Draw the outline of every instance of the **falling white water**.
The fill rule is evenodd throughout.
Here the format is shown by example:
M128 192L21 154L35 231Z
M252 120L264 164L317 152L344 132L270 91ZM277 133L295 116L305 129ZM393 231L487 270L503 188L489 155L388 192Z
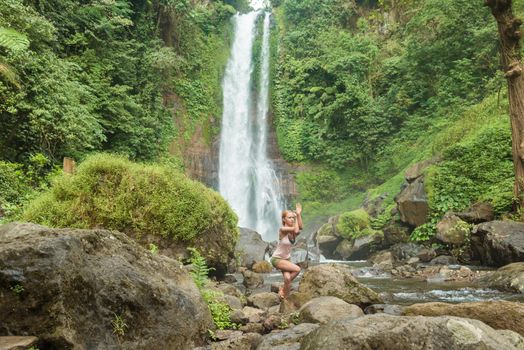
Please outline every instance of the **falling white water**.
M258 97L254 99L252 86L252 53L256 20L261 11L254 11L247 14L238 14L234 16L235 28L235 35L223 82L223 109L219 163L219 191L230 204L239 217L239 226L253 229L260 233L265 240L277 239L277 231L280 224L280 213L283 201L278 180L267 156L267 125L269 82L269 13L265 13L262 40L260 81L258 88Z

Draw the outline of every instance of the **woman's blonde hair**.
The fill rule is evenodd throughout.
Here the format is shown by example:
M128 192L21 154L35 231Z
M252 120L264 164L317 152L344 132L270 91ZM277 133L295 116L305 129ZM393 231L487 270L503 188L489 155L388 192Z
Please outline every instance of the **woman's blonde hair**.
M290 210L284 210L283 212L282 210L281 219L283 224L286 221L284 220L286 216L290 213L293 213L294 215L294 211Z

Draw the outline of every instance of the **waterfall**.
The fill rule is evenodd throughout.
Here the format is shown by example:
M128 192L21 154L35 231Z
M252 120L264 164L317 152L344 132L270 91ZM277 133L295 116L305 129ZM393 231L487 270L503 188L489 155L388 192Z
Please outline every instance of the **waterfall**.
M283 205L279 182L271 163L267 157L267 126L269 83L269 35L270 13L259 10L244 14L234 15L235 31L233 43L222 84L223 92L223 110L219 162L219 190L239 217L239 226L250 228L260 233L265 240L273 240L277 238L277 231L280 224L280 215ZM252 82L253 65L252 58L253 44L256 32L255 23L260 13L264 13L258 94L253 93Z

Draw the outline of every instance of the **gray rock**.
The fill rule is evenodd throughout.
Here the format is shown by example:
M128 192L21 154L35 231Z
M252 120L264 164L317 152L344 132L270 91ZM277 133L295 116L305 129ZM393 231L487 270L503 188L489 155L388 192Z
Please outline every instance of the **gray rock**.
M250 268L257 261L263 261L266 251L268 248L269 243L262 240L261 235L255 231L245 228L240 228L240 236L235 248L235 252L237 256L240 256L240 266Z
M0 332L15 334L30 334L36 336L50 348L107 349L125 348L130 349L184 349L203 344L207 337L207 330L214 328L209 310L193 280L182 268L179 262L162 255L153 255L122 233L103 230L54 229L32 224L11 223L0 227Z
M473 206L462 212L456 213L454 214L463 220L468 222L477 224L494 220L494 212L492 204L484 202L480 202L473 205Z
M261 293L257 293L252 295L248 297L248 305L264 310L269 308L280 304L280 298L277 293L269 292L263 292Z
M429 166L439 161L438 158L432 158L434 159L429 159L422 161L416 163L406 170L405 174L405 178L408 183L412 183L413 182L424 174L425 169Z
M412 316L394 316L383 314L376 314L353 319L348 319L331 322L320 327L303 338L300 349L305 350L330 349L345 350L377 349L392 350L430 349L435 350L510 350L523 349L514 345L524 339L518 334L513 332L509 338L508 333L501 334L492 328L477 320L448 316L434 317Z
M330 321L346 318L356 318L364 315L363 311L357 306L346 302L338 298L329 296L324 296L322 297L314 298L301 307L299 311L299 318L302 323L317 323L324 324Z
M257 323L262 321L264 316L267 315L265 311L260 309L247 306L242 309L242 311L244 314L248 319L250 323Z
M469 235L470 228L468 224L455 215L446 215L441 221L437 223L436 228L437 229L436 238L442 242L452 244L456 246L462 245L465 241L465 237Z
M480 260L482 264L499 267L514 262L520 262L524 261L524 223L507 220L503 221L493 221L480 224L474 227L471 237L471 244L472 258Z
M426 193L424 189L423 177L419 177L414 182L407 185L399 194L395 199L397 203L397 207L400 214L401 221L415 227L426 223L429 212L429 205Z
M346 266L341 264L324 264L310 267L303 276L299 286L299 293L306 297L304 299L311 299L321 296L333 296L341 299L350 304L356 304L363 307L376 303L382 302L378 294L369 288L358 282L352 274L350 269Z
M264 280L263 276L257 273L247 270L243 270L242 273L244 279L243 280L243 284L246 288L253 289L261 286L264 284Z
M440 255L442 256L438 256L430 261L429 265L450 265L457 264L458 262L456 258L452 256Z
M498 269L498 270L491 274L484 276L480 279L480 283L484 284L488 287L497 289L502 291L506 291L514 293L524 293L524 262L515 263L509 264Z
M369 306L364 310L365 315L366 314L372 314L383 313L397 316L401 315L405 307L400 305L388 304L374 304Z
M262 338L261 334L255 333L245 333L239 336L234 337L224 341L212 343L209 349L214 350L232 350L230 349L239 350L249 350L253 349L258 345Z
M502 301L483 301L479 302L471 302L454 304L438 302L424 303L418 303L404 308L403 315L410 316L442 316L446 315L478 320L483 322L494 329L505 329L515 331L524 337L524 304L518 302Z
M243 311L239 309L233 309L230 315L231 322L244 325L248 323L249 321L249 317L246 315L245 315Z
M300 342L302 338L311 332L319 327L317 324L302 323L294 327L280 331L274 331L267 335L263 336L262 340L256 349L257 350L298 350L300 347Z
M391 252L395 261L399 261L406 260L412 257L418 256L422 250L422 246L415 243L400 243L394 245L389 249Z
M336 229L336 222L338 219L331 222L327 223L320 227L320 228L315 235L315 241L321 252L326 258L335 258L333 253L338 245L342 239L338 233Z

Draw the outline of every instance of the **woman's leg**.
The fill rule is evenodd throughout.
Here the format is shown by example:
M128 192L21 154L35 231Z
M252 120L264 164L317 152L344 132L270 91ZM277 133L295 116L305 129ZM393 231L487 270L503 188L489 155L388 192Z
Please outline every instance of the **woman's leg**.
M299 266L293 263L288 260L282 259L277 264L277 268L282 271L284 282L283 294L284 298L287 298L290 292L291 288L291 283L297 276L301 270Z

